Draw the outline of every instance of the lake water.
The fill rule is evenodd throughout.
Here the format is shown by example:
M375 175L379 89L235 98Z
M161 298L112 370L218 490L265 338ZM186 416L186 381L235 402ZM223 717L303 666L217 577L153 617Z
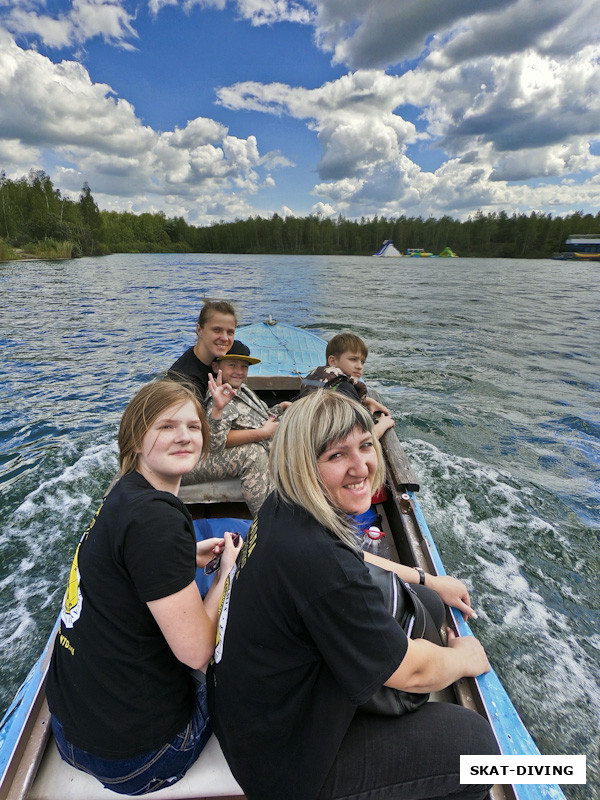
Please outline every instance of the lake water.
M599 798L598 765L600 673L600 602L598 597L600 505L600 264L545 260L401 259L203 255L117 255L98 259L0 264L0 352L2 360L0 443L0 714L5 708L47 639L58 609L75 545L95 510L117 465L115 438L120 415L136 388L168 367L194 340L194 326L203 296L232 300L244 324L272 316L328 337L344 328L360 334L371 347L364 378L381 393L397 420L397 430L421 483L420 502L448 571L467 581L480 619L472 626L543 753L585 753L588 757L588 787L564 787L568 798Z

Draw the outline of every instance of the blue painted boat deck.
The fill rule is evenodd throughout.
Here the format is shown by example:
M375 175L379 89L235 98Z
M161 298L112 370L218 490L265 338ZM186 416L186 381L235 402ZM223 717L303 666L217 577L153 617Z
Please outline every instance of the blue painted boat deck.
M325 363L326 341L309 331L279 322L273 324L259 322L237 328L236 336L250 348L251 355L261 359L261 363L250 367L249 376L304 376L313 369Z

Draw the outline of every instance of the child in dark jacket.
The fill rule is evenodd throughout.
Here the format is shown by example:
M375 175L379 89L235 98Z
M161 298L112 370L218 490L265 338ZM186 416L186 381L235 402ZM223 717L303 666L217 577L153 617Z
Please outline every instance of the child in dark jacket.
M343 333L334 336L328 343L326 350L327 364L312 371L302 381L299 397L303 397L316 389L324 388L343 393L367 407L371 414L378 412L375 427L376 437L381 438L386 431L395 425L389 410L375 399L368 396L366 385L361 379L368 352L365 342L357 335L350 333Z

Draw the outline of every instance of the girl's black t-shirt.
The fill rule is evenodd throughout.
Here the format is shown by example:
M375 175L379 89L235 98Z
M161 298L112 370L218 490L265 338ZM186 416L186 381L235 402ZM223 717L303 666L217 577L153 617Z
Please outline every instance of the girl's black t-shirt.
M132 472L123 476L110 492L78 546L65 595L48 678L47 695L50 709L61 723L69 742L102 758L126 758L147 753L171 740L190 720L194 703L194 687L188 668L175 658L146 603L176 593L194 581L196 544L191 516L181 501L172 494L155 490L140 473Z

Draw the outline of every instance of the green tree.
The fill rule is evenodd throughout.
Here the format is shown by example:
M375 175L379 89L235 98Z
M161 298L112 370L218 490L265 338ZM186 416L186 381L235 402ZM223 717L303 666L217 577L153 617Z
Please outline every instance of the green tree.
M80 224L78 234L79 243L82 253L88 255L93 255L99 246L102 229L102 218L98 206L94 200L88 183L84 182L79 200Z

